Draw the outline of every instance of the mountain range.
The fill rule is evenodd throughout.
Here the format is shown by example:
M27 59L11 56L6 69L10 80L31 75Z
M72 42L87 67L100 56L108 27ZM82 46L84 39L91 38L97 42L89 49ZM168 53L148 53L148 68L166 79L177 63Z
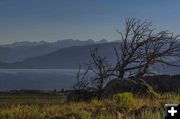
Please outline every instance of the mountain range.
M75 40L71 39L67 39L65 40L59 40L55 42L48 42L44 41L36 42L30 42L26 41L22 42L17 42L10 44L4 45L0 45L0 62L4 62L9 63L21 61L28 58L44 55L60 49L69 47L74 46L81 46L95 44L107 42L105 39L103 39L100 41L95 41L90 39L86 41Z
M106 43L96 44L81 46L73 46L66 48L62 48L58 50L45 55L39 56L34 57L25 59L25 60L13 63L0 63L0 67L3 68L77 68L79 64L81 64L86 63L90 61L90 49L98 48L99 50L99 54L106 57L110 60L114 59L114 47L118 47L119 43L115 42L111 42L113 43Z

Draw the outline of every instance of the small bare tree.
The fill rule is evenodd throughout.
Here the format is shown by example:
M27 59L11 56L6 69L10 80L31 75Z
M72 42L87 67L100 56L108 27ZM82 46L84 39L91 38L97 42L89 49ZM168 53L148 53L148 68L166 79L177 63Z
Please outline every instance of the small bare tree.
M98 98L99 100L103 95L103 88L107 80L110 76L112 71L110 70L110 66L107 62L106 57L101 57L98 53L98 49L96 48L90 50L91 62L90 60L89 64L85 64L83 68L82 65L79 65L79 68L76 77L77 81L75 85L73 86L74 90L76 90L80 92L81 93L80 91L89 90L89 89L93 89L94 92L95 90L96 95Z
M82 69L82 65L79 65L79 66L76 76L77 82L74 84L73 89L76 90L80 90L78 91L83 90L88 90L90 82L88 74L90 69L90 67L83 67Z
M93 77L91 80L92 84L96 89L97 95L99 100L103 95L103 88L108 78L110 78L111 70L110 71L110 66L107 61L106 58L107 57L103 57L98 54L98 49L96 48L90 51L91 58L91 61L89 65L91 73L92 73Z
M89 100L93 98L93 94L90 90L90 86L91 82L89 74L90 74L90 67L88 65L84 64L85 65L79 65L79 66L76 76L77 81L73 86L74 92L67 96L69 101L80 101Z

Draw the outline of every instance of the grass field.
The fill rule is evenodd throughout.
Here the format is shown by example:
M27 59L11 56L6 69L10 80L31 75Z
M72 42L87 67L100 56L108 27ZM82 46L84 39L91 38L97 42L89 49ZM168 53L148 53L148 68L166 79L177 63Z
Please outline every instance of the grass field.
M134 96L130 93L124 93L115 95L113 98L100 100L95 99L90 101L84 102L76 102L66 103L66 96L61 93L39 93L35 94L31 93L0 93L0 119L125 119L164 119L164 103L180 103L180 95L178 94L169 93L161 95L161 97L157 99L143 98L137 97L139 96Z
M66 96L64 94L60 93L0 93L0 106L3 107L7 105L25 105L30 104L28 105L35 104L62 104L66 102Z

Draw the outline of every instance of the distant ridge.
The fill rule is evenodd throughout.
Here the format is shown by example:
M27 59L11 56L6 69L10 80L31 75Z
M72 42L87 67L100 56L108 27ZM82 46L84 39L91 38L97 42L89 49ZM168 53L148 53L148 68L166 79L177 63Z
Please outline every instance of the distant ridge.
M90 49L98 47L100 52L100 55L106 56L109 60L114 59L113 56L113 49L114 47L118 47L119 44L117 43L98 43L100 44L95 44L83 46L72 46L67 48L63 48L48 54L40 56L29 58L26 59L22 61L14 63L9 63L0 67L3 68L77 68L78 65L83 63L87 63L90 59L90 55L89 53Z
M21 42L15 42L11 44L1 45L0 46L0 61L3 62L11 63L14 62L21 61L27 58L39 56L47 54L53 52L62 48L65 48L73 46L81 46L95 44L108 42L104 39L100 41L95 41L91 39L90 39L86 41L75 40L71 39L66 39L64 40L60 40L53 42L39 41L41 42L31 42L27 41Z

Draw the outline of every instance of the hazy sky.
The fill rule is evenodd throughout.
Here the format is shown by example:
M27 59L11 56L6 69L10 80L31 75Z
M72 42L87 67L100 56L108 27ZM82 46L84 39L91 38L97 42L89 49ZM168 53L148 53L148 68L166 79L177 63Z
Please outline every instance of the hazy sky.
M105 37L108 40L117 40L119 37L115 30L117 29L121 30L123 27L123 23L126 18L130 17L134 17L148 20L153 22L155 27L161 30L168 29L168 30L176 33L180 33L180 0L0 0L0 44L8 43L16 41L42 41L40 40L52 41L71 38L74 39L85 40L89 39L100 40Z

